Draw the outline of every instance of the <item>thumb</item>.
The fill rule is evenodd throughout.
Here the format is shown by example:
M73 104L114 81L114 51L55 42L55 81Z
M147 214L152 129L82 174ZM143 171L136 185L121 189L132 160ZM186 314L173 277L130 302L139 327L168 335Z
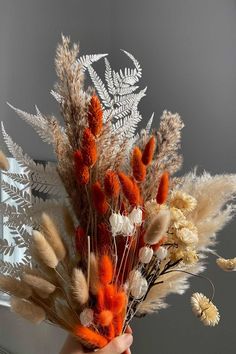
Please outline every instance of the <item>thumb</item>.
M105 347L102 350L98 351L98 354L121 354L127 350L131 345L133 341L133 336L130 334L124 334L114 339Z

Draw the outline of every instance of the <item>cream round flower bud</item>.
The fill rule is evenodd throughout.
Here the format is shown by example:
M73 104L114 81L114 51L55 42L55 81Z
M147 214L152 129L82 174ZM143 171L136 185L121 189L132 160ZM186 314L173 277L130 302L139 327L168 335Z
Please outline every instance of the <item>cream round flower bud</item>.
M134 232L134 226L133 224L127 216L123 216L123 222L121 231L124 236L128 236L133 234L132 233Z
M112 213L109 219L109 220L111 227L113 236L114 236L119 233L121 233L123 224L123 216L120 214L116 213Z
M134 298L139 299L143 297L146 293L148 289L148 285L147 280L143 277L141 277L141 278L137 280L133 286L131 288L131 294Z
M132 287L134 286L136 282L142 278L142 275L140 271L138 270L134 270L130 271L128 278L129 280L129 286Z
M166 257L168 252L166 248L161 246L155 251L155 254L160 261L164 260Z
M89 308L86 308L81 312L79 317L80 317L81 324L86 327L89 327L92 323L94 318L94 314L93 310Z
M198 243L198 237L197 233L194 232L188 228L185 228L185 227L177 231L176 235L179 240L186 245L194 245Z
M145 246L146 247L142 247L139 252L139 261L142 263L147 264L151 261L153 254L153 249L149 247Z
M134 208L131 213L130 213L128 217L131 222L132 223L136 225L141 225L142 223L142 209L138 208Z

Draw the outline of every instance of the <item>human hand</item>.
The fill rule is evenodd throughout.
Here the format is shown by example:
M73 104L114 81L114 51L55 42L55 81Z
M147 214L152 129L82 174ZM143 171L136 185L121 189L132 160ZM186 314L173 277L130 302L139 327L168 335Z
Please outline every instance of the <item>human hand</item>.
M127 333L115 338L107 345L103 348L97 351L96 350L96 354L120 354L124 353L127 354L131 354L131 352L129 348L131 345L133 341L133 337L131 334ZM84 354L82 353L92 354L92 352L89 353L84 350L82 346L76 338L75 338L70 335L68 335L67 339L65 342L60 354Z

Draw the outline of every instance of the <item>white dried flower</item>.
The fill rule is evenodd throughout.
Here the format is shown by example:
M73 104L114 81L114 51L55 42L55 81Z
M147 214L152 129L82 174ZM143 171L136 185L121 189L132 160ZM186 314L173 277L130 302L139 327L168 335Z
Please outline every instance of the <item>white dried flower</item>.
M141 225L142 223L142 209L140 208L134 208L131 212L128 217L131 222L132 223L136 225Z
M214 326L218 324L220 319L220 317L219 312L217 308L206 296L201 293L194 293L191 298L191 302L193 313L207 326Z
M130 221L129 217L125 216L123 216L123 222L121 232L124 236L129 236L133 234L134 230L134 226L132 222Z
M184 227L185 228L178 229L176 233L176 237L184 244L188 246L189 245L196 245L198 242L198 237L197 233L196 233L189 229Z
M94 318L94 314L93 310L89 308L85 308L80 314L80 321L83 326L88 327L92 324Z
M176 190L172 192L170 199L170 206L173 207L180 209L183 213L188 212L190 212L194 210L197 204L197 202L195 198L188 194L179 190Z
M123 216L121 214L117 213L112 213L109 219L110 225L111 225L112 235L115 236L117 234L121 233L121 232L123 225Z
M218 258L216 261L217 264L222 270L227 271L236 271L236 257L232 259L230 259Z
M155 254L160 261L164 260L166 258L168 251L165 247L161 246L155 251Z
M148 289L148 285L147 280L143 277L140 278L136 280L136 283L135 281L132 287L131 285L131 294L134 298L139 299L143 297L146 293Z
M185 226L187 221L186 218L180 209L173 207L171 208L170 209L171 219L171 223L172 227L177 228L177 229L181 227Z
M129 286L132 287L138 280L142 278L142 275L140 271L138 270L133 270L131 271L130 272L128 277L129 281Z
M145 246L146 247L142 247L139 251L139 261L142 263L147 264L151 261L153 254L153 249L149 247Z

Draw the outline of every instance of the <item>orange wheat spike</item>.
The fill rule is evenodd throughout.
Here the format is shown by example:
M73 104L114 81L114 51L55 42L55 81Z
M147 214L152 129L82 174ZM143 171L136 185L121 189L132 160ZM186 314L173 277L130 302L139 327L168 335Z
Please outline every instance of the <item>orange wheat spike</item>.
M78 226L76 229L75 236L75 243L77 252L80 253L83 251L85 243L85 239L86 235L85 231L82 227Z
M102 311L96 315L96 324L101 325L103 327L108 327L111 323L113 319L113 313L109 310L104 310Z
M83 135L82 144L82 154L84 163L89 167L94 165L97 159L97 153L95 137L94 136L89 128L86 128L84 131Z
M157 195L156 196L156 200L158 204L164 204L168 196L169 186L169 173L167 171L162 174L158 189Z
M110 342L115 336L115 331L114 324L112 323L108 326L108 330L107 337Z
M77 182L80 184L86 184L89 182L89 178L90 176L88 166L85 165L82 154L80 150L76 150L74 153L75 172Z
M120 313L124 312L127 301L127 297L125 293L126 292L121 291L116 294L115 295L113 301L113 312L115 315L119 315Z
M107 284L111 283L113 276L113 264L111 259L108 255L104 254L106 255L102 255L99 260L99 276L100 280L103 285L107 285Z
M74 330L74 334L83 340L91 345L96 348L103 348L108 342L106 338L100 334L87 327L85 327L81 325L77 325Z
M114 297L116 292L116 288L113 284L109 284L105 286L104 289L105 305L107 309L113 309L113 305Z
M115 316L113 322L115 329L115 336L117 336L121 335L123 327L124 318L123 314L118 314L120 315Z
M99 286L98 288L97 295L97 306L98 312L102 312L100 311L104 310L105 306L105 297L104 288L103 286Z
M125 196L129 202L132 206L136 206L139 204L140 200L140 192L138 187L136 183L129 177L125 174L121 172L118 174L120 182L121 183L123 192Z
M118 197L120 190L120 185L118 177L116 173L116 172L109 170L111 171L107 171L104 178L104 185L105 191L108 197L114 198Z
M103 121L103 113L101 104L99 98L95 95L94 94L91 98L89 108L88 115L88 119L89 127L91 131L94 136L98 136L101 133Z
M135 147L133 151L132 162L133 175L136 180L140 182L144 181L146 176L146 166L143 164L142 159L142 154L141 150L137 147Z
M142 161L144 165L148 166L152 161L155 150L156 144L156 140L154 136L152 136L146 145L143 152L142 157Z
M109 207L108 203L107 202L105 194L102 189L100 182L97 181L97 182L93 184L92 188L92 192L93 202L95 207L99 214L104 215L107 211Z
M111 237L112 239L111 233L106 223L99 223L98 226L97 231L98 235L97 239L98 243L98 249L102 255L103 254L104 254L110 246L111 244Z

